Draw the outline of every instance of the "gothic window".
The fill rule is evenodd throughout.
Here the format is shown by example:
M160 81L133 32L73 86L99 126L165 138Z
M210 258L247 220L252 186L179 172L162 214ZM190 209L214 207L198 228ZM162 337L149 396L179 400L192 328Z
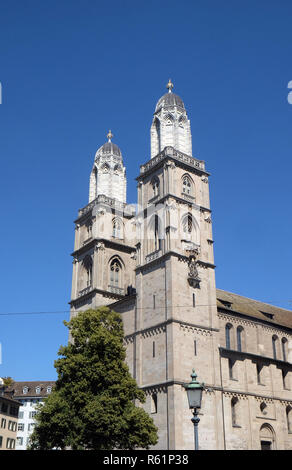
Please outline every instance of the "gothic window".
M229 358L228 360L229 376L230 379L234 379L234 371L235 361L233 359Z
M101 167L102 174L103 173L109 173L110 168L108 164L106 163L104 163Z
M173 125L174 119L173 117L170 113L165 116L166 125Z
M192 216L189 214L185 216L182 223L183 232L186 234L191 234L193 229L193 223Z
M282 369L282 376L283 388L287 390L288 388L289 390L288 379L288 370L286 370Z
M257 377L257 382L258 384L262 384L262 373L263 365L257 363L256 365Z
M122 271L121 265L118 259L113 259L110 265L110 285L116 287L121 287L121 269Z
M187 195L192 195L193 193L193 184L191 178L187 175L185 175L182 180L182 192Z
M86 275L86 285L87 287L91 285L92 283L92 259L90 255L86 255L82 263L85 269Z
M278 341L278 337L275 335L273 335L272 340L273 356L274 359L277 359L277 353Z
M154 197L158 196L160 191L159 190L159 186L160 186L158 177L154 177L151 182L152 189L153 193L153 197Z
M116 238L122 238L122 221L120 219L116 218L113 221L113 237Z

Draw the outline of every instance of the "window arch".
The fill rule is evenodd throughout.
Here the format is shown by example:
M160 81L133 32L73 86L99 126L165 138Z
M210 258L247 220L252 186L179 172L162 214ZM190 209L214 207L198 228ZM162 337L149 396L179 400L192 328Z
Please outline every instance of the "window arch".
M231 349L231 331L233 327L232 324L228 323L227 323L225 327L225 339L226 349Z
M238 398L237 397L233 397L231 400L231 412L232 422L232 426L235 427L239 426L238 422L239 418L238 414L239 402Z
M161 250L162 244L163 233L161 220L158 214L153 214L153 215L150 220L148 227L148 252L150 253Z
M281 342L282 348L282 357L283 361L287 362L287 355L288 343L287 338L282 338Z
M278 345L278 337L275 335L273 335L272 340L273 356L274 359L278 359L277 355Z
M91 285L92 283L92 267L93 261L92 263L92 258L90 255L86 255L82 263L85 269L86 273L86 283L87 287Z
M288 433L292 433L292 408L289 404L286 408L286 417L287 423Z
M193 182L189 175L184 175L182 179L182 192L187 195L192 196L194 192L193 187Z
M115 238L123 238L123 225L122 221L118 218L114 218L112 224L112 236Z
M122 266L118 258L115 258L111 261L110 266L110 285L114 287L121 287L122 281Z
M242 326L238 326L236 331L237 339L237 349L240 353L242 351L243 341L243 332L244 330Z
M194 228L193 218L192 218L191 214L188 214L183 218L182 223L182 228L184 233L187 234L191 234Z
M152 191L153 197L155 197L159 195L160 191L160 184L159 179L156 175L151 181Z
M276 445L275 438L275 434L273 429L271 425L267 423L266 423L261 426L260 431L260 439L261 449L264 450L274 450Z

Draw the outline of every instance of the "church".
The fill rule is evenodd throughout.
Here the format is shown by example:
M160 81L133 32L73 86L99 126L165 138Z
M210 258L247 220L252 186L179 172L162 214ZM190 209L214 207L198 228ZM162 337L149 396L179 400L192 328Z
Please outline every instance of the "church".
M204 161L193 158L191 126L185 105L181 98L173 92L173 83L169 80L166 93L157 101L150 130L151 152L149 160L141 163L137 183L137 205L128 205L126 199L126 170L121 149L113 141L113 134L109 131L106 142L96 151L89 179L89 203L79 210L76 218L71 301L71 318L80 311L105 305L120 313L123 319L128 364L132 375L146 395L145 408L158 428L159 439L155 450L194 450L194 427L184 384L190 382L192 370L196 372L198 381L204 383L198 430L199 450L277 450L292 449L292 312L216 288L212 230L212 216L209 197L209 174Z

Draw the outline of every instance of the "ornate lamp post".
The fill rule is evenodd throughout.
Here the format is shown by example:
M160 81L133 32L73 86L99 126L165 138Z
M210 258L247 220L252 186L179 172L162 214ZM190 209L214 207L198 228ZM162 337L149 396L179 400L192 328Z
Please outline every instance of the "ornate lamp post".
M183 385L187 392L188 400L189 404L189 408L193 410L193 414L192 421L194 425L194 430L195 450L199 450L198 439L198 426L200 419L198 418L198 414L197 410L201 407L202 393L204 388L204 383L200 383L196 380L197 376L194 368L191 375L192 381Z

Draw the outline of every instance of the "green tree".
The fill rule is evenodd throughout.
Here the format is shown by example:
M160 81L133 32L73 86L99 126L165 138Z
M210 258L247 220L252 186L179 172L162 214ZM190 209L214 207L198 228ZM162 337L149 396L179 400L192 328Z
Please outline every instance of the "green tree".
M69 328L71 340L67 346L60 348L58 354L60 358L55 361L58 378L52 392L41 406L39 405L35 429L31 436L31 449L44 449L61 448L102 450L103 449L125 449L146 448L157 443L157 429L149 415L144 411L140 404L145 402L145 393L138 388L135 380L131 376L125 360L126 354L123 344L124 331L121 316L107 307L102 307L95 310L88 310L80 313L64 324Z

